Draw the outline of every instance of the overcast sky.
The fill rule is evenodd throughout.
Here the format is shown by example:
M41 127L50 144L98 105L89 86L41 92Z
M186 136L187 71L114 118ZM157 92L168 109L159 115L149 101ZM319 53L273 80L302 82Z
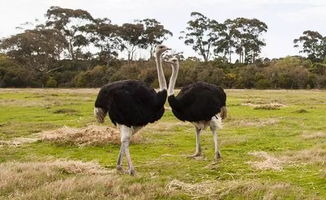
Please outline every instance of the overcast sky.
M262 56L272 58L298 54L298 50L293 47L293 40L301 35L304 30L315 30L326 36L326 0L222 0L166 0L162 1L154 0L11 0L9 1L1 0L0 5L0 38L14 34L18 32L16 27L27 21L34 21L36 18L43 19L47 9L51 6L57 6L76 9L83 9L89 11L93 17L100 18L106 17L112 20L113 23L120 24L127 22L133 22L133 19L154 18L161 22L166 28L174 33L174 36L165 43L178 51L183 51L187 57L194 54L190 47L185 46L182 41L178 40L179 34L184 29L192 11L197 11L222 23L226 19L239 17L256 18L264 22L268 25L268 32L263 35L267 44L263 49Z

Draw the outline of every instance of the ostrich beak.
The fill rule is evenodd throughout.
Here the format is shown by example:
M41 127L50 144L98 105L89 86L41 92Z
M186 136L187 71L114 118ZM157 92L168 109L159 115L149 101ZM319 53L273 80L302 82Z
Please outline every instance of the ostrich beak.
M163 60L164 62L170 64L175 64L172 62L167 60Z

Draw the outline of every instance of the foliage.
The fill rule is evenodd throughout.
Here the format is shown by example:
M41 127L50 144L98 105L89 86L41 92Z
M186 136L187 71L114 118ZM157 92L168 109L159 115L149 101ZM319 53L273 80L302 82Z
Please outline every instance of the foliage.
M93 21L91 14L84 10L78 9L74 10L74 9L63 8L55 6L51 6L47 11L46 16L47 17L46 26L54 29L60 31L61 35L65 38L65 49L69 56L72 60L76 60L79 58L83 57L82 47L88 46L89 42L83 33L83 25Z
M184 44L192 46L193 50L201 56L206 63L212 54L216 56L222 55L222 58L226 59L228 57L230 63L232 61L231 57L233 53L239 54L239 63L253 63L259 55L262 47L267 44L260 37L262 33L267 32L268 27L265 23L257 19L249 19L241 17L234 19L227 19L224 23L220 23L213 19L210 19L202 14L197 12L192 12L190 16L195 19L188 21L186 31L180 32L184 35L180 39L184 39Z
M267 32L268 27L265 23L257 19L249 19L241 17L233 20L228 19L224 23L228 30L228 33L226 39L226 44L227 44L225 52L233 52L232 48L236 49L234 50L239 56L239 63L253 63L261 52L261 48L267 44L260 37L262 33Z
M185 31L181 32L184 35L179 38L184 40L184 44L192 46L193 50L199 54L203 59L206 63L210 58L214 46L220 38L225 28L222 24L220 24L215 20L210 19L202 14L198 12L192 12L191 15L194 19L187 22L188 26Z
M57 87L57 81L52 77L50 77L47 82L46 85L46 87L52 88Z
M154 45L160 44L165 40L166 40L168 36L172 36L174 34L168 30L159 22L155 19L151 19L147 18L146 19L138 20L135 21L143 25L144 29L144 37L146 40L147 45L150 47L150 58L154 57L153 56Z
M319 32L315 31L307 30L302 33L304 34L297 39L294 39L294 47L296 47L301 48L300 53L304 53L307 54L309 59L317 61L321 61L326 60L326 36L322 36Z
M42 72L47 72L53 69L54 64L59 60L62 50L64 46L64 40L60 33L54 29L48 29L43 26L39 26L32 30L26 30L22 33L15 35L5 39L1 43L0 48L4 50L7 56L12 59L19 64L24 66L30 70L34 70Z

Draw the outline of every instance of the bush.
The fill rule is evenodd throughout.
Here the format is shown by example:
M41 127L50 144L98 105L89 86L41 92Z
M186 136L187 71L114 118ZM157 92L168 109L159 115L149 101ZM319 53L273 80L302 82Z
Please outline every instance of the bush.
M12 66L14 67L4 69L4 73L1 81L2 87L39 87L42 85L36 84L38 83L34 80L35 75L36 74L31 71L26 69L18 66Z
M50 77L47 82L46 85L46 87L53 88L57 87L57 81L52 77Z
M257 83L256 81L255 88L260 89L267 89L272 87L270 86L272 86L270 81L266 79L260 79Z

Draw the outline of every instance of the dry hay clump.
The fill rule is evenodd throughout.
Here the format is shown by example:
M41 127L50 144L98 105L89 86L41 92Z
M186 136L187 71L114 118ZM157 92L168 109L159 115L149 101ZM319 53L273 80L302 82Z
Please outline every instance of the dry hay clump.
M303 198L302 190L287 183L276 183L262 182L258 180L247 180L215 181L206 181L198 183L186 183L179 180L172 180L166 187L168 192L173 194L174 193L182 192L188 195L193 199L223 199L228 197L234 199L246 197L246 199L276 199L280 196L285 197L295 197L295 199L299 199Z
M84 128L80 128L64 127L54 130L50 131L46 131L42 133L42 141L46 141L53 142L59 144L68 144L80 146L100 145L104 145L109 143L114 144L120 144L120 135L118 129L110 127L104 126L99 126L91 125ZM132 143L139 143L141 140L141 136L138 134L134 134L131 140Z

